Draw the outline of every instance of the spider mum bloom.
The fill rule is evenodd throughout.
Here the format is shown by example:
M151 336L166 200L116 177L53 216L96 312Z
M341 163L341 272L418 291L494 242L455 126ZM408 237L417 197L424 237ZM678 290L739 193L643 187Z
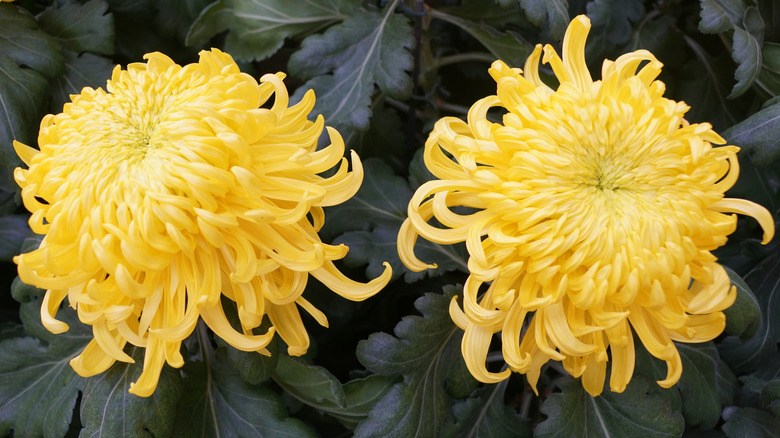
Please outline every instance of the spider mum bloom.
M764 244L774 236L773 219L766 209L747 200L724 198L724 192L736 182L739 172L735 146L712 147L726 142L706 124L689 124L683 117L689 106L662 97L665 84L655 80L662 66L649 51L640 50L603 63L601 80L593 81L585 65L584 48L591 22L583 15L572 20L563 40L563 60L551 46L537 46L527 61L524 73L497 60L488 71L497 83L497 95L486 97L470 107L467 123L449 116L438 121L425 145L425 165L439 179L422 184L409 203L407 218L398 236L399 255L407 266L418 271L433 267L414 257L413 246L418 236L440 244L467 243L470 275L463 287L463 309L453 300L449 311L455 323L465 331L461 349L470 372L481 382L491 383L506 379L512 371L526 374L535 388L542 365L551 360L559 361L593 396L602 393L608 363L611 359L610 390L622 393L632 376L635 362L633 330L650 353L668 364L667 377L657 383L666 388L678 382L682 369L680 356L673 342L704 342L714 338L726 327L723 311L734 302L737 293L711 251L723 245L736 226L736 212L754 217L764 229ZM487 371L485 364L492 336L501 331L503 357L509 368L499 372ZM540 58L550 65L561 84L554 90L540 80L538 69ZM505 111L502 123L493 123L485 116L492 107ZM432 217L444 226L430 225Z
M56 334L69 328L54 317L66 296L82 322L91 325L95 337L70 364L82 377L101 373L116 361L134 362L122 349L128 343L145 348L143 372L129 392L146 397L154 391L164 362L179 368L184 362L179 348L200 318L221 338L237 349L264 353L275 332L283 338L293 356L305 353L310 342L298 309L302 308L324 326L328 319L302 296L309 273L344 298L361 301L379 291L390 279L390 269L366 284L349 280L331 262L346 256L347 247L323 244L317 233L325 221L322 207L342 203L357 191L364 177L358 156L352 152L352 172L344 155L344 143L336 130L328 128L331 144L317 151L317 141L324 127L322 115L313 122L306 119L316 100L310 90L298 104L289 107L282 73L264 75L259 82L241 71L229 55L214 49L201 52L199 62L180 67L160 52L145 55L146 63L132 63L124 70L117 66L105 90L86 88L65 105L62 113L43 118L38 139L40 152L15 141L14 148L29 168L14 171L34 232L45 235L38 249L15 258L22 281L46 290L41 311L43 325ZM242 331L236 332L225 317L221 302L222 295L236 302ZM253 334L266 314L273 326L264 335ZM328 178L319 175L337 166L336 171Z

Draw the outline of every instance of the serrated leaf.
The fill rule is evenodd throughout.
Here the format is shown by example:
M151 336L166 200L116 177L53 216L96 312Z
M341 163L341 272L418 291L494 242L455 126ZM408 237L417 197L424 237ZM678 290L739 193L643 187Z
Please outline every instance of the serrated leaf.
M444 294L426 294L415 302L415 306L424 316L405 316L394 329L395 336L384 333L374 333L368 339L359 343L356 354L361 363L376 374L387 376L403 376L403 382L394 385L369 413L368 418L359 424L355 430L355 437L434 437L439 436L452 405L452 400L448 394L447 385L450 381L471 379L460 352L460 341L463 333L450 319L448 310L450 299L460 290L455 287L445 287Z
M688 425L694 426L698 425L701 429L708 430L713 429L720 419L721 412L724 406L732 403L738 388L738 381L726 364L720 360L717 350L713 344L709 343L699 344L675 343L680 353L683 365L683 373L677 385L682 399L682 412Z
M727 309L723 312L726 316L726 324L725 333L729 335L738 336L743 340L748 339L754 335L758 329L761 323L761 312L758 301L749 287L739 275L728 267L724 266L730 280L737 290L737 297L734 303Z
M684 418L676 407L679 403L679 396L677 390L660 388L655 382L644 376L634 376L623 393L614 393L607 391L597 397L590 396L578 380L570 380L561 384L561 392L550 395L541 405L541 412L548 417L536 427L534 437L543 437L636 437L655 438L680 436L685 428Z
M343 243L350 249L343 261L350 267L359 267L367 264L366 275L373 279L384 270L383 263L388 261L393 269L393 277L398 279L402 274L407 282L412 282L422 279L427 275L434 276L457 269L469 272L466 263L467 255L464 245L437 245L420 238L415 248L415 253L424 260L437 263L439 269L420 272L413 272L407 269L400 260L397 250L397 236L401 225L406 217L407 206L413 192L406 180L393 174L392 169L381 160L372 158L364 162L365 175L363 183L357 194L341 205L332 207L326 210L326 224L322 234L328 236L339 234L333 239L334 243Z
M556 40L562 40L570 19L568 11L568 0L517 0L531 22L537 26L541 27L546 25L552 38Z
M412 57L409 51L413 44L412 29L406 17L392 13L395 3L386 8L383 14L373 11L359 12L320 35L312 35L304 40L300 49L291 56L289 66L291 74L304 78L313 78L297 90L292 100L300 100L307 89L314 89L317 100L312 114L322 114L329 125L335 126L346 138L353 131L366 131L371 115L370 105L375 85L385 94L396 99L406 99L411 91L412 82L407 70L412 69Z
M780 278L777 274L780 270L780 258L775 255L766 260L743 277L755 294L762 312L762 322L755 335L746 341L740 341L738 337L729 336L717 345L724 361L728 363L734 372L741 374L756 368L763 362L770 360L778 355L778 342L780 342Z
M78 321L72 309L61 310L57 317L70 326L70 331L57 335L51 334L39 323L40 299L22 304L21 315L26 331L33 337L13 338L0 342L0 436L6 436L12 429L15 437L63 437L69 428L79 391L83 390L86 381L74 372L69 364L70 359L82 351L91 338L90 330Z
M737 97L743 94L754 84L761 70L762 62L762 51L764 24L756 7L752 6L745 10L744 23L745 28L739 27L734 28L732 51L732 57L738 66L734 75L737 81L728 97L733 98Z
M499 383L486 386L476 391L472 396L453 407L453 412L455 423L449 424L443 432L442 436L461 438L515 437L520 438L533 436L530 424L515 411L504 403L504 395L509 379Z
M223 350L217 350L216 355L207 357L205 361L187 362L182 369L185 375L183 391L178 407L173 433L173 437L194 438L231 437L275 437L303 438L316 436L309 428L297 419L290 418L280 396L269 388L246 383L228 363Z
M70 95L80 93L84 87L96 88L105 86L107 80L111 75L114 65L109 59L89 53L78 55L74 52L67 50L63 52L65 63L65 73L52 81L50 112L55 113L62 112L64 104L71 101Z
M14 256L19 254L22 245L24 241L31 232L27 223L28 216L24 215L12 215L0 217L0 261L10 261Z
M30 145L34 145L39 121L44 109L48 88L48 80L62 73L63 61L58 41L39 29L38 25L32 17L13 4L0 1L0 186L4 186L3 191L10 192L5 186L15 187L11 175L14 168L21 163L11 146L14 139Z
M281 355L273 376L274 381L293 397L310 406L324 410L331 408L346 408L346 398L341 384L336 377L325 368L309 364L300 358L294 358L287 355Z
M586 51L591 57L602 58L604 53L612 47L620 46L629 41L632 33L632 23L642 18L644 14L644 6L642 0L595 0L587 3L587 15L591 20L592 28L588 36Z
M714 34L728 31L741 25L745 13L746 5L744 0L701 0L700 4L701 6L699 28L700 32Z
M473 21L454 15L438 11L433 16L448 22L462 29L476 39L482 44L497 58L502 60L510 66L524 66L526 60L532 49L532 45L526 41L517 33L509 31L502 32L489 25L479 22Z
M352 13L361 2L354 0L268 0L262 1L220 0L205 8L192 26L187 36L187 45L203 46L213 36L224 31L228 31L224 44L225 50L238 59L247 60L259 60L269 57L279 49L288 37L309 33L326 26L343 20Z
M91 52L99 54L110 55L114 54L114 30L113 15L108 12L108 4L102 0L91 0L83 4L73 3L55 4L42 12L38 17L38 22L42 29L57 39L62 46L76 53Z
M731 407L724 410L723 416L726 421L722 428L728 438L776 438L779 430L780 432L780 421L767 412L750 407L744 408Z
M757 166L767 165L780 157L780 102L761 110L723 132L723 136L732 144L738 145L749 154L751 163Z
M163 367L155 392L150 397L139 397L129 393L130 383L136 381L143 370L144 358L144 348L132 347L126 352L135 360L134 364L117 362L108 371L86 380L80 414L81 422L84 427L78 437L82 438L117 437L159 436L163 437L171 435L176 407L182 391L182 380L179 371L168 366Z

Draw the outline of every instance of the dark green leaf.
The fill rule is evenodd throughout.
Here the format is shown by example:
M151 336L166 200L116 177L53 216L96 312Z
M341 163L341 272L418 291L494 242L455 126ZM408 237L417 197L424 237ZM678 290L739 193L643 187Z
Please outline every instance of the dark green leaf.
M0 261L10 261L16 255L20 253L22 244L27 237L31 232L27 223L27 215L13 215L9 216L0 217Z
M72 308L59 311L58 318L70 326L70 331L58 335L50 334L40 323L40 299L22 304L21 316L26 330L33 337L11 338L0 342L0 436L7 436L12 429L15 437L62 437L68 429L78 394L84 387L85 381L72 370L69 364L70 359L79 353L91 338L90 330L78 321Z
M355 430L355 437L437 437L441 432L452 404L447 388L449 381L466 380L470 378L460 351L462 332L450 319L448 309L450 300L460 289L446 286L444 294L427 294L416 301L415 306L424 316L405 316L394 330L396 337L385 333L375 333L358 345L357 355L362 364L375 373L386 376L403 376L404 381L393 386L390 390L371 410L367 419L360 423Z
M589 34L586 50L589 59L596 58L600 65L605 53L613 48L628 43L632 33L632 23L637 22L645 14L642 0L595 0L587 4L587 13L592 23L592 28Z
M209 0L157 0L156 5L159 12L156 17L156 24L161 33L167 36L175 38L181 42L185 41L189 29L202 12L213 1Z
M413 44L412 29L404 16L394 14L392 4L382 14L373 11L357 13L324 33L310 36L303 41L301 48L290 57L289 67L291 74L304 78L313 78L297 90L292 100L300 99L309 87L316 92L315 113L324 115L328 124L337 128L346 137L354 130L364 131L368 128L371 112L370 107L375 85L388 96L399 99L407 98L411 91L412 82L407 70L412 69L412 56L408 50Z
M552 38L556 40L562 40L570 19L568 11L568 0L517 0L531 22L539 27L546 25Z
M767 412L757 409L748 407L744 408L731 407L724 410L723 416L726 421L722 428L729 438L776 438L780 427L780 421Z
M741 26L746 7L744 0L701 0L701 10L700 15L699 30L704 33L708 33L712 34L730 31L736 27Z
M306 404L319 409L346 408L346 398L341 383L325 368L306 363L303 359L295 358L281 354L273 377L274 381L290 395Z
M353 429L360 422L367 418L370 411L374 406L390 389L399 379L385 376L375 375L371 375L361 379L353 380L343 385L346 402L346 407L342 409L331 408L326 410L328 414L336 418L348 428Z
M780 44L771 42L765 41L762 48L762 65L758 80L759 85L766 91L777 98L780 93ZM778 103L776 101L771 103Z
M52 98L50 109L52 113L62 112L64 104L71 101L70 95L80 93L84 87L96 88L105 86L106 82L110 77L114 65L109 59L89 53L78 55L74 52L67 50L63 52L65 60L65 74L52 81Z
M55 39L39 29L35 20L29 15L13 4L0 2L0 186L3 192L11 192L4 187L15 187L11 177L13 169L21 163L12 147L13 139L34 146L39 122L45 106L48 88L48 80L61 74L64 62L60 50L60 46Z
M326 26L343 20L352 13L360 2L356 0L268 0L264 1L220 0L204 9L191 28L187 37L187 45L203 46L212 36L227 30L228 32L224 49L238 59L247 60L259 60L269 57L279 49L288 37L309 33Z
M775 104L761 110L733 126L722 134L732 144L738 145L746 151L750 156L751 163L758 166L769 164L780 157L780 104Z
M526 41L519 35L511 31L501 32L497 30L493 27L480 22L476 22L439 11L436 11L433 16L448 22L462 29L476 39L482 44L497 58L502 60L510 66L524 66L526 60L532 49L532 45Z
M745 10L744 22L745 28L739 27L734 28L732 52L732 57L738 66L735 72L735 77L737 81L728 97L733 98L737 97L743 94L754 84L761 70L762 62L762 51L764 24L756 7L751 6Z
M519 0L511 0L492 2L487 2L483 0L464 0L456 6L442 7L428 10L435 17L439 11L444 13L458 16L469 20L473 22L483 23L498 29L503 29L508 25L516 27L528 27L527 15L520 7Z
M453 413L456 423L448 424L441 436L465 438L516 437L520 438L533 436L530 424L515 411L504 403L504 396L508 379L496 384L486 386L478 390L469 398L453 407Z
M780 419L780 379L776 379L766 384L761 393L761 400L763 405L766 406L767 410L773 414L775 418Z
M272 377L277 365L279 357L278 339L275 336L266 348L270 354L270 357L257 352L243 351L236 349L220 337L216 337L216 344L222 349L226 350L226 356L228 361L235 369L244 381L251 384L258 384L263 382ZM228 320L236 331L242 330L238 315L237 307L234 301L223 297L222 304L224 312ZM253 330L254 334L261 334L266 333L271 324L268 318L265 318L260 326Z
M107 12L109 6L102 0L91 0L83 4L75 3L66 3L59 6L55 5L48 8L38 16L38 22L42 29L57 39L62 46L78 54L85 51L99 54L110 55L114 54L114 27L113 16Z
M724 311L726 318L726 324L725 333L734 336L740 336L741 340L746 340L752 337L758 329L761 323L761 313L758 301L749 287L739 275L728 267L724 267L732 283L737 288L737 297L735 303Z
M711 342L702 344L675 343L681 356L683 365L683 373L677 385L682 399L682 412L686 420L686 424L694 426L698 425L701 429L708 430L713 429L719 421L723 406L732 403L738 388L738 381L726 364L720 360L717 350Z
M681 435L686 424L679 410L679 393L673 389L663 389L650 379L643 376L634 376L623 393L614 393L607 391L597 397L590 396L584 389L579 380L570 380L561 384L561 392L552 394L541 404L541 411L548 418L536 427L534 436L539 437L643 437L647 438L676 437Z
M755 294L762 312L762 322L755 335L748 340L742 342L736 337L727 337L717 345L722 357L736 373L741 374L752 369L778 355L778 349L777 345L780 340L780 278L777 274L780 270L780 257L772 256L743 277Z
M136 362L132 364L117 362L107 371L97 376L87 379L82 401L80 414L82 425L81 438L108 437L170 436L173 430L173 424L176 406L182 391L182 380L179 371L167 366L163 368L156 389L150 397L139 397L128 392L131 383L137 380L143 370L144 358L144 348L130 347L128 353Z
M290 418L280 396L269 388L246 383L228 363L223 350L217 350L216 357L210 356L204 361L185 363L183 369L185 376L183 391L178 407L173 436L187 438L236 437L279 437L302 438L316 436L308 427L298 420Z

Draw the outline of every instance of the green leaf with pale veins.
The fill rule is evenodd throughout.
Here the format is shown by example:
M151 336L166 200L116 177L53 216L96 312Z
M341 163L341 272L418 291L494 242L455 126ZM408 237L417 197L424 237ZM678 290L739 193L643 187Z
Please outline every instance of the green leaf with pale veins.
M729 335L740 336L741 339L746 340L753 336L758 329L761 323L761 312L758 301L750 288L740 276L728 267L724 266L729 278L737 291L737 297L734 303L723 312L726 316L726 324L725 333Z
M68 430L79 393L84 388L85 380L77 375L69 365L70 359L80 353L91 338L91 331L77 320L75 311L69 308L60 310L57 318L71 326L69 331L56 335L49 332L40 323L40 298L22 304L20 314L28 336L6 339L0 342L0 436L7 436L12 429L16 438L33 437L63 437Z
M536 427L534 436L541 438L558 437L562 438L577 437L583 438L622 437L664 438L679 437L685 428L685 422L681 413L679 394L676 390L660 388L654 381L644 376L634 376L623 393L612 393L607 390L598 397L592 397L584 389L579 380L570 380L561 384L561 392L550 395L541 405L541 412L548 417Z
M412 29L405 16L393 12L395 2L380 13L375 11L362 11L350 17L343 22L330 28L323 34L311 35L303 41L301 48L291 56L289 63L290 74L310 80L297 90L292 100L299 100L308 89L314 89L316 96L316 103L312 114L323 114L328 124L337 128L345 138L353 131L366 131L371 117L371 99L376 85L387 96L398 99L406 99L411 92L412 82L408 72L412 67L412 57L409 51L413 44Z
M509 31L502 32L491 26L480 22L476 22L454 15L439 11L433 13L433 17L446 21L462 29L480 42L497 58L502 60L509 65L515 67L520 67L525 65L525 61L532 49L532 45L515 32Z
M287 355L281 355L273 376L274 381L290 395L304 403L319 409L346 408L346 398L341 383L325 368L309 364L300 358L294 358Z
M533 434L528 420L523 418L513 409L504 403L504 397L509 378L499 383L486 386L476 391L472 396L453 407L454 423L448 425L441 436L461 438L483 438L502 437L531 438Z
M722 135L731 143L739 146L749 154L751 163L757 166L767 165L780 158L780 103L776 103L757 112L726 130Z
M699 30L704 33L714 34L729 31L736 27L741 26L742 21L745 13L746 5L744 0L701 0L700 4L701 8L700 15Z
M112 14L107 13L108 5L102 0L91 0L83 4L73 3L66 3L60 6L54 5L43 11L38 17L38 22L42 29L59 41L62 46L76 53L87 52L108 55L114 54L114 24Z
M165 365L154 393L148 397L139 397L128 392L131 383L137 380L143 369L145 349L138 347L131 347L126 352L135 360L134 364L117 362L108 371L87 380L81 405L80 418L84 427L79 438L101 438L155 436L165 437L171 435L177 406L182 390L182 379L179 371Z
M48 89L48 81L62 74L64 63L60 45L55 38L40 30L34 18L24 12L14 4L2 2L0 6L0 185L2 192L13 191L4 187L15 187L11 176L14 168L21 163L12 146L13 139L34 146L40 118L44 113Z
M751 407L741 408L735 407L731 407L724 410L723 416L726 421L722 428L728 438L776 438L780 429L780 420L774 417L767 412Z
M237 59L248 60L259 60L269 57L282 46L286 38L309 33L343 20L353 13L361 1L356 0L270 0L258 1L236 0L220 0L205 8L192 26L187 36L187 45L204 46L212 36L228 30L224 45L225 50Z
M775 248L775 254L757 266L744 276L744 280L755 294L762 312L762 321L754 336L747 340L743 341L734 336L727 337L717 345L722 358L736 373L741 374L756 368L778 355L778 344L780 340L780 278L777 274L780 270L780 257L777 257Z
M531 22L539 27L547 26L551 37L556 40L562 40L570 19L568 11L568 0L517 0Z
M723 407L732 403L739 386L736 378L730 369L719 357L717 350L712 342L701 344L675 343L676 347L680 353L683 365L683 373L677 385L682 399L682 412L689 426L698 426L705 430L713 429L718 423Z
M326 224L322 234L328 236L335 236L334 243L343 243L350 249L343 262L353 268L368 264L366 274L372 279L384 271L383 264L387 260L393 269L393 276L398 279L402 274L407 282L413 282L421 279L427 275L432 276L440 275L453 270L468 272L465 245L439 245L419 238L414 253L425 262L437 264L438 269L419 272L412 272L405 267L399 258L396 243L399 229L407 215L407 206L414 192L405 179L394 175L392 169L381 160L372 158L364 162L365 177L363 183L357 194L345 203L326 209Z
M62 112L64 104L71 101L70 95L80 93L84 87L96 88L105 86L107 80L111 75L114 64L107 58L89 53L83 53L79 55L71 51L64 51L65 67L65 73L52 81L50 112L55 113Z
M461 289L454 287L445 287L444 294L426 294L414 303L423 316L408 316L403 318L394 329L395 336L385 333L375 333L358 345L357 356L361 363L376 374L387 376L403 376L403 381L394 385L370 411L367 419L360 423L355 430L355 437L390 437L419 438L440 436L452 406L450 382L471 382L473 385L456 384L460 387L469 386L474 389L476 383L467 370L460 351L462 332L450 319L448 308L451 298ZM456 392L462 393L466 390L462 388Z
M737 97L745 93L754 84L758 77L762 67L762 52L764 24L757 8L753 6L747 8L743 19L744 27L735 27L733 36L732 57L738 66L734 74L737 81L728 97L733 98Z
M181 399L178 404L173 437L192 438L233 437L283 437L296 438L317 437L308 427L297 419L289 418L287 410L279 395L267 387L246 383L227 361L224 349L218 349L215 355L207 355L207 360L185 363L183 370L185 377Z

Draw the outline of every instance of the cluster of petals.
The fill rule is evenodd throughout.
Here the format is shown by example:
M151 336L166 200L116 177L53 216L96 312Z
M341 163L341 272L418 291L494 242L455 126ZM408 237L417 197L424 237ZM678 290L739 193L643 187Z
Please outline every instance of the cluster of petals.
M454 299L449 310L455 323L464 330L462 352L471 373L481 382L498 382L514 372L524 373L535 389L543 364L556 360L593 395L601 394L611 360L610 390L621 393L632 378L635 362L635 335L653 356L666 362L668 374L659 384L667 388L676 383L682 372L681 359L674 342L705 342L718 336L726 326L723 312L737 296L724 269L710 252L723 245L736 226L736 213L753 216L763 228L765 244L774 236L774 223L767 209L746 200L726 198L724 194L737 180L739 170L735 146L712 147L726 142L707 123L691 124L683 118L689 106L663 97L665 85L656 79L663 65L650 53L642 49L602 63L602 79L594 82L585 63L584 49L591 22L584 15L574 18L564 37L562 59L550 45L536 47L522 71L497 60L488 71L497 83L497 93L473 104L465 121L448 116L437 122L425 145L425 165L438 179L422 184L410 202L407 219L398 237L399 254L406 265L415 271L435 267L416 258L412 249L418 236L440 244L467 243L470 274L463 288L462 309ZM494 335L499 332L505 368L489 371L485 362ZM560 84L553 89L540 79L539 59L550 66Z
M310 90L300 102L290 107L282 73L263 75L259 82L241 71L229 55L214 49L201 52L199 62L180 66L161 53L146 54L146 62L116 68L105 90L86 88L65 105L62 113L43 118L36 150L17 142L13 146L28 168L15 169L24 205L32 214L29 222L34 232L44 236L39 248L15 258L22 281L46 290L41 311L44 326L56 334L69 328L55 317L64 299L77 310L79 319L92 327L93 339L70 364L82 377L101 373L116 361L134 362L124 349L127 343L145 348L143 372L129 392L146 397L154 391L164 362L176 368L183 364L180 346L201 319L212 331L238 350L264 352L275 332L286 342L290 355L305 354L310 342L299 312L301 308L326 327L327 317L302 296L309 274L346 299L363 300L380 290L390 279L389 265L381 276L365 284L346 278L332 263L346 255L347 247L324 244L317 234L324 222L323 207L341 203L358 191L363 175L360 161L353 152L350 163L344 156L344 144L336 129L326 128L331 144L318 150L317 145L325 124L321 115L313 122L307 118L316 100ZM223 308L225 298L236 303L240 328L230 324ZM264 316L270 320L271 328L258 334Z

